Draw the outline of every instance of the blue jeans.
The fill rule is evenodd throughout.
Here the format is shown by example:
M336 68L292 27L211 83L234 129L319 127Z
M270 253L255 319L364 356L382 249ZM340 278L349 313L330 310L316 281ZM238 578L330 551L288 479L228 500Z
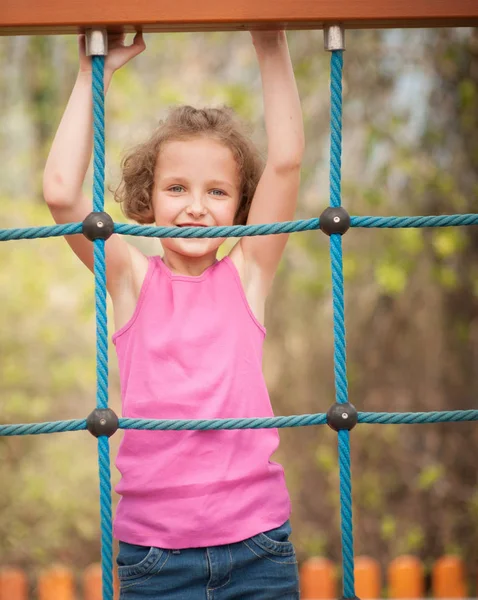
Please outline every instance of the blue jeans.
M120 584L120 600L298 600L299 596L299 582L297 562L293 545L289 540L290 526L288 521L280 527L239 542L227 545L179 550L169 550L128 544L121 541L117 561Z

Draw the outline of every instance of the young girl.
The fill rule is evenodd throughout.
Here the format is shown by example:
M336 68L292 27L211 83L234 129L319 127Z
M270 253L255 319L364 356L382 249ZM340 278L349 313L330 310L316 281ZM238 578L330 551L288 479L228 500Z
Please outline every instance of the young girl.
M120 497L113 530L120 548L117 560L122 600L156 599L173 600L296 600L299 596L297 563L290 537L290 504L282 467L269 459L280 442L276 429L220 431L125 431L116 462L122 477L116 489ZM147 257L116 234L106 242L107 286L113 305L116 331L112 337L118 354L124 416L133 418L196 419L267 417L273 415L262 371L265 302L286 242L287 235L243 237L223 260L215 258L223 239L163 239L164 256ZM174 108L148 140L133 150L123 161L123 179L115 197L122 202L125 214L138 222L172 227L270 223L293 219L297 200L304 138L300 104L284 32L252 32L262 78L268 147L265 167L229 109ZM44 196L57 223L82 221L91 211L91 202L81 191L91 156L92 123L91 62L84 52L84 40L80 35L80 71L51 149L44 175ZM105 65L105 90L114 72L146 48L141 34L137 34L131 46L124 46L124 36L110 34ZM89 269L93 269L92 244L82 235L66 237L70 247Z

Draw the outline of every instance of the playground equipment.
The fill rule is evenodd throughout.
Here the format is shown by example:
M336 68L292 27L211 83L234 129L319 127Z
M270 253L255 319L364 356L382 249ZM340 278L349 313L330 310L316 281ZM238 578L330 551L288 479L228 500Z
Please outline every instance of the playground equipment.
M359 423L423 423L478 420L478 410L419 413L360 413L348 400L346 364L342 252L342 237L350 227L372 228L478 226L478 214L446 215L415 217L380 217L350 216L341 204L342 67L346 28L441 26L478 26L478 2L474 0L389 0L385 3L373 0L359 2L350 0L265 0L261 3L251 0L223 2L208 0L198 3L191 0L167 0L157 5L146 0L130 3L125 0L98 2L67 3L54 0L32 7L28 0L4 0L0 12L0 35L75 33L86 30L88 50L93 62L94 164L93 210L83 223L20 229L0 229L0 241L78 234L82 233L94 242L97 331L97 406L86 419L45 423L0 426L0 435L21 435L86 430L98 438L102 537L102 576L103 600L113 600L111 508L109 437L119 428L176 430L296 427L327 424L338 433L343 565L343 598L355 599L349 432ZM107 30L182 31L248 29L255 28L324 29L325 48L331 52L331 136L330 205L318 218L291 222L220 228L172 228L140 226L114 223L104 209L104 103L103 74ZM326 413L262 419L223 419L207 421L157 420L118 418L108 406L108 337L106 311L105 241L112 233L158 237L232 237L286 233L319 229L330 237L334 318L334 354L336 402Z

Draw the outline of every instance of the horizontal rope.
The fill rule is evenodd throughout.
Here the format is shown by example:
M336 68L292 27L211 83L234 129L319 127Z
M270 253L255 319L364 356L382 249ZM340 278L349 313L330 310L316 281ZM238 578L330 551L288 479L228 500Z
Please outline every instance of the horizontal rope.
M120 428L125 429L168 430L223 430L246 429L263 429L276 428L295 427L326 424L326 415L324 413L308 414L285 417L252 418L236 419L189 420L164 420L119 418Z
M448 422L478 421L478 410L458 410L456 411L438 411L407 413L392 413L362 412L358 413L358 422L366 424L420 424Z
M73 420L49 422L40 423L22 424L0 425L0 436L32 435L56 433L71 431L75 431L86 430L86 419L82 419L78 420Z
M290 221L268 224L219 227L183 227L185 228L132 225L126 224L115 224L114 231L119 234L163 238L196 238L219 237L239 237L288 233L320 229L320 221L317 217L313 219ZM406 217L385 217L359 216L351 217L351 227L364 228L393 228L465 226L478 225L478 213L474 214Z
M124 235L166 238L244 237L248 236L269 235L315 230L320 229L320 222L318 218L267 224L218 227L206 227L202 228L188 227L183 228L150 226L117 223L113 226L115 233ZM478 225L478 213L457 215L386 217L364 216L351 216L351 227L362 228L412 228L435 227L467 226ZM82 222L59 225L36 227L5 229L0 229L0 241L8 241L24 239L34 239L78 234L82 234Z
M364 216L363 217L357 216L351 217L351 226L362 228L411 228L434 227L467 226L478 225L478 213L471 213L467 214L428 216L380 217Z
M6 229L0 229L0 241L8 241L26 239L33 239L53 237L58 237L62 236L82 233L82 223L69 223L59 225L35 227Z
M190 420L164 420L119 418L119 426L123 429L176 430L203 430L279 428L318 425L326 424L326 413L321 413L300 415L260 418L236 419ZM466 411L439 411L408 413L390 413L358 412L358 422L368 424L402 424L471 421L478 421L478 410L470 410Z
M326 425L326 414L322 413L262 418L227 419L197 420L171 420L119 418L119 429L152 430L223 430L246 429L261 429L295 427L318 425ZM421 424L445 422L478 421L478 410L459 411L442 411L420 412L413 413L363 412L358 412L358 422L366 424ZM86 430L86 419L39 423L0 425L0 436L32 435Z
M287 221L267 224L251 225L242 225L218 227L170 227L148 226L121 224L115 224L114 231L120 234L151 237L170 238L189 238L238 237L279 234L319 229L319 218L314 218L307 220Z

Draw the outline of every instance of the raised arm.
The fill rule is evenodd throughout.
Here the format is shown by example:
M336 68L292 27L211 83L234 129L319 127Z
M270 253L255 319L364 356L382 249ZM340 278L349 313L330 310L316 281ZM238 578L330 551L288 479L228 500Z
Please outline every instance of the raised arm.
M252 32L252 37L260 68L262 83L268 150L266 165L252 202L247 224L256 224L292 220L295 212L300 182L300 171L304 148L304 136L302 114L299 97L284 31L273 31L269 32ZM240 243L245 264L259 271L266 292L271 284L288 238L287 234L280 235L249 237L242 238Z
M79 36L79 46L80 68L71 95L52 144L43 175L43 194L55 221L61 223L82 221L92 210L92 200L83 194L82 187L91 158L92 148L92 76L91 59L85 56L85 36ZM113 235L106 243L107 279L110 294L123 283L123 278L128 272L136 251L117 235ZM109 52L105 62L104 84L107 91L114 72L144 49L144 43L140 34L136 36L132 45L128 47L123 46L123 36L119 34L109 34L108 39ZM67 241L75 253L89 269L93 271L93 244L82 235L66 236Z

